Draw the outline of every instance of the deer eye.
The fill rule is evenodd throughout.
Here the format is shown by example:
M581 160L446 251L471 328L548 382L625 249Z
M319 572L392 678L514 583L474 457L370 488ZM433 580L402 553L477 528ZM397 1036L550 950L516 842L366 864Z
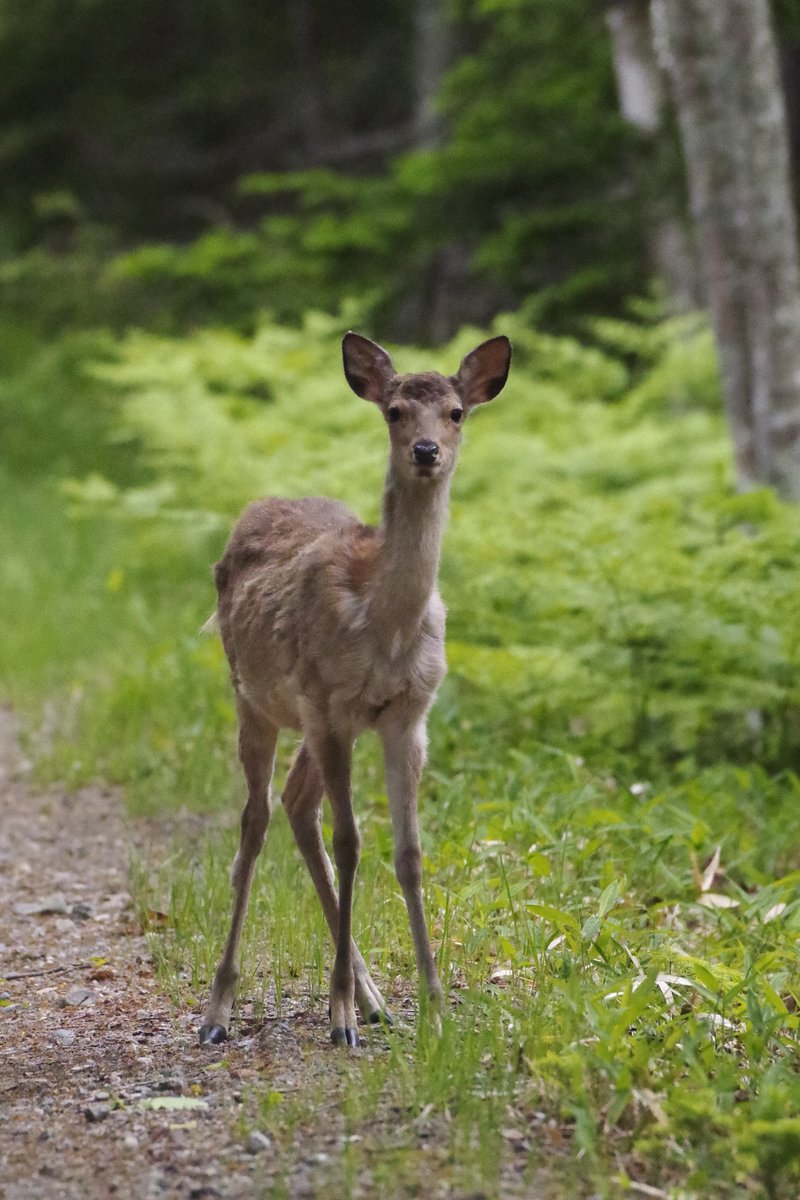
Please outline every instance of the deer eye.
M463 416L463 409L458 408L454 408L450 413L450 417L453 422L457 424L460 423Z
M388 418L391 423L396 423L400 419L401 411L399 407L395 405L391 405L388 410Z

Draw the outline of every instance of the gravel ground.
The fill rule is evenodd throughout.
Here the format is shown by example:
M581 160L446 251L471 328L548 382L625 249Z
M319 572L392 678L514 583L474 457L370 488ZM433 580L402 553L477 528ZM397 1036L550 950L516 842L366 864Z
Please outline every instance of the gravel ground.
M117 1196L139 1200L317 1194L343 1141L331 1088L320 1092L318 1116L331 1120L297 1131L298 1144L287 1157L259 1127L253 1092L264 1085L288 1095L334 1068L323 1021L299 1008L281 1021L268 1015L256 1033L219 1048L197 1046L197 1013L178 1013L158 990L144 937L137 927L127 887L132 848L151 864L166 852L158 826L127 821L120 795L97 786L70 795L56 788L39 795L27 783L28 767L18 749L14 719L0 710L0 1123L0 1196L7 1200L87 1200Z
M346 1059L330 1043L324 1013L309 1010L302 997L283 1002L280 1018L266 1001L266 1015L255 1022L244 1003L233 1040L220 1047L198 1046L199 1012L178 1010L158 988L145 937L138 926L127 885L132 856L153 867L166 857L178 824L185 839L199 833L196 817L166 822L130 821L119 792L96 785L71 794L58 787L42 792L30 785L30 768L20 752L14 715L0 708L0 1200L180 1200L311 1197L396 1200L488 1200L483 1191L462 1188L442 1118L424 1112L411 1119L386 1099L349 1134L341 1110L343 1075L364 1052L381 1054L381 1033L367 1050L349 1051ZM492 1194L510 1200L568 1196L546 1173L525 1171L528 1143L513 1144ZM413 1018L413 990L397 988L392 994L392 1008ZM258 1099L278 1102L278 1120L264 1121Z

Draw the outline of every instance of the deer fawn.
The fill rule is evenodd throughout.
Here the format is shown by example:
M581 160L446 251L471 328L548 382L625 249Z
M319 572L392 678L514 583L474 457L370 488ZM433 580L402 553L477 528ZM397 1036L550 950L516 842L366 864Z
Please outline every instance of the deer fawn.
M353 740L366 728L374 728L382 739L398 879L407 905L419 976L437 1005L443 998L426 927L422 896L417 790L426 754L426 716L445 672L445 611L436 586L450 482L457 459L463 424L474 406L492 400L506 384L512 345L502 336L484 342L464 358L456 375L448 378L433 372L397 376L387 351L352 331L343 340L344 373L353 392L379 406L388 427L390 448L380 527L364 526L343 504L325 498L260 500L242 515L215 570L218 623L232 675L239 720L239 753L247 784L240 845L232 867L234 903L230 932L215 976L199 1039L202 1044L226 1040L238 977L238 948L255 862L265 840L271 805L270 791L277 735L282 726L300 730L304 739L288 776L281 800L314 883L336 948L330 986L331 1041L357 1046L356 1001L365 1022L392 1021L385 1003L351 937L351 909L361 843L350 790ZM322 792L331 800L338 892L321 834Z

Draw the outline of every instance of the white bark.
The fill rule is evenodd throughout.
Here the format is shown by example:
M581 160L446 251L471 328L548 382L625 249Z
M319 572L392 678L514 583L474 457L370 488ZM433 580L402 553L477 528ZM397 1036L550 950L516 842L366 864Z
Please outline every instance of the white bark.
M684 217L682 196L674 180L674 159L676 152L670 131L665 127L666 80L655 55L648 0L614 0L606 13L621 115L640 132L648 150L638 165L637 187L644 215L649 256L654 272L664 284L669 306L676 311L689 311L701 305L701 296L690 233Z
M607 10L606 19L610 31L613 61L622 117L645 133L652 134L658 132L662 124L662 110L665 98L661 75L653 50L649 13L646 5L637 0L618 0Z
M721 367L726 406L734 441L738 481L742 489L770 483L786 497L800 501L800 280L798 276L796 227L791 195L787 131L775 47L767 0L651 0L658 47L672 80L687 167L690 196Z

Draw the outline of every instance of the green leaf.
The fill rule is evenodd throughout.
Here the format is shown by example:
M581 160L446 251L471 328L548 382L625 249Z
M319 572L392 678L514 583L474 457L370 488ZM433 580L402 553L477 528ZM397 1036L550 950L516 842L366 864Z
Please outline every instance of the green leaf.
M598 936L602 927L602 922L599 916L592 914L584 923L581 929L581 939L584 941L593 942Z
M604 918L620 897L620 884L618 880L614 878L608 885L601 894L599 902L597 914L599 918Z
M577 931L579 927L578 921L574 916L551 905L531 903L526 906L529 913L551 921L559 927L566 930Z

